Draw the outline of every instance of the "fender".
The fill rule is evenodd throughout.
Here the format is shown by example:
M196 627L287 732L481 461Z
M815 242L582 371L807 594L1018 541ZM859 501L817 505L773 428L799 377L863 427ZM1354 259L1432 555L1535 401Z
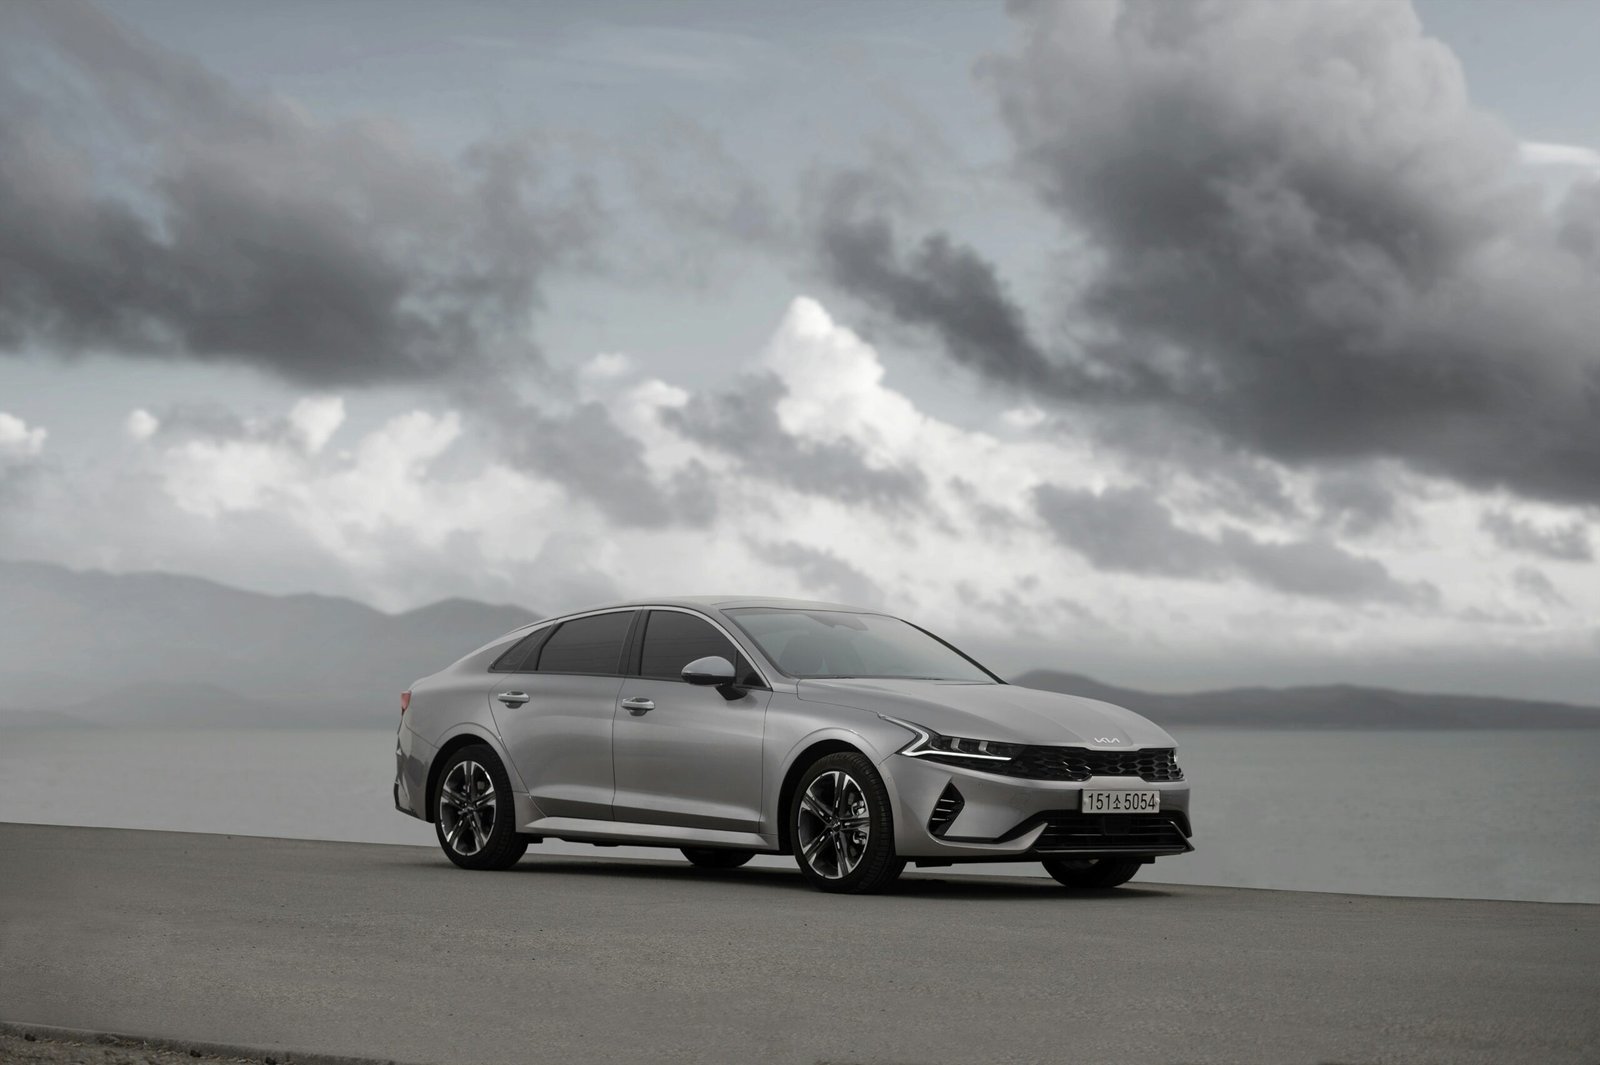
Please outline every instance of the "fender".
M895 749L885 750L862 733L842 726L827 726L810 732L796 741L785 751L774 775L772 788L767 797L763 818L764 834L770 834L775 841L781 838L781 802L783 785L803 752L820 742L839 741L857 748L878 767ZM900 802L894 782L890 776L879 773L889 795L892 813L898 824Z
M486 728L482 722L461 722L443 731L438 737L434 745L435 755L457 737L468 735L490 747L495 753L506 771L513 786L513 806L517 825L525 825L542 815L533 803L526 784L522 779L496 731ZM431 762L427 771L431 778L432 768Z

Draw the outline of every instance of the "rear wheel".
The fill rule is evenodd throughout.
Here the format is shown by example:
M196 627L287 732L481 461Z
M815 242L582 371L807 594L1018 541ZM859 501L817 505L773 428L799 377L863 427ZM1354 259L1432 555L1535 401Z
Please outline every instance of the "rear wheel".
M1108 889L1124 884L1136 874L1143 863L1137 859L1045 859L1042 863L1047 872L1065 887L1080 889Z
M790 838L798 866L812 885L824 891L840 893L875 893L886 889L899 875L906 864L894 851L892 814L887 791L870 760L858 752L840 752L819 757L802 775L790 809Z
M684 856L695 866L708 869L730 869L742 866L753 858L755 852L747 850L690 847L681 849Z
M530 841L515 831L510 782L506 772L492 749L484 745L472 745L453 752L439 776L435 797L437 814L436 835L446 856L459 867L477 870L501 870L513 866L524 854Z

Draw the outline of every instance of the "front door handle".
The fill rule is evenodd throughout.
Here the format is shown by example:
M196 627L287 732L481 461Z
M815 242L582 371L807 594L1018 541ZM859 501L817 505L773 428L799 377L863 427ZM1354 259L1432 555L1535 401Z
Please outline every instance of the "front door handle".
M524 692L520 691L507 691L501 693L497 696L498 700L509 707L518 707L528 702L530 697Z
M631 697L621 701L621 706L629 711L633 716L640 716L654 709L655 705L652 699L644 697Z

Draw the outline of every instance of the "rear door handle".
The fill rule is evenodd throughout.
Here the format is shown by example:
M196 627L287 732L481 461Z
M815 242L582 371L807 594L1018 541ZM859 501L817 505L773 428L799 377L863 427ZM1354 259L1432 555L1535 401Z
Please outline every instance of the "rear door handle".
M629 711L633 716L640 716L654 709L655 705L652 699L644 697L631 697L621 701L621 706Z
M499 694L496 698L509 707L517 707L529 702L529 697L525 692L519 691L507 691Z

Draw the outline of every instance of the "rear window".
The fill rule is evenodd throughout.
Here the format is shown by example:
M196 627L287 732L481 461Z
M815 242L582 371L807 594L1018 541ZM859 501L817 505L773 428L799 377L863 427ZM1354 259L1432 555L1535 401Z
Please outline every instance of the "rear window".
M623 647L633 616L632 611L596 615L565 622L552 634L539 651L536 668L539 673L619 674Z

